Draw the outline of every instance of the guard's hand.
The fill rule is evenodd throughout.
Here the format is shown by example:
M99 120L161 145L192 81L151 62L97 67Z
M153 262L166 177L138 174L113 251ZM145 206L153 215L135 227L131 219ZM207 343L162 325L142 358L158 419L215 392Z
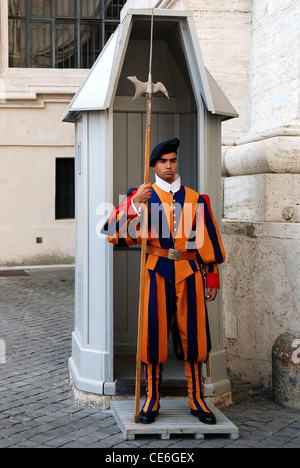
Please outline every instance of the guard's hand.
M207 291L206 298L206 302L211 302L215 300L216 298L218 293L218 289L216 288L208 288Z
M144 184L139 187L139 188L133 199L134 204L138 205L142 203L147 203L151 197L152 195L152 186L151 184L147 184L147 185Z

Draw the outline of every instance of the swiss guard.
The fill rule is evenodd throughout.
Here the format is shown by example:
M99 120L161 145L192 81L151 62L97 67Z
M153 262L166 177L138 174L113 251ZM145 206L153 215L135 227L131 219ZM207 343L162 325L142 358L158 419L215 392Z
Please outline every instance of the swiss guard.
M162 379L163 365L167 360L169 335L171 331L176 355L179 360L183 360L188 386L189 402L192 414L205 424L216 425L216 419L207 406L203 394L202 365L208 361L211 350L211 342L206 302L214 301L220 287L218 264L225 262L225 252L217 225L211 209L210 198L182 185L180 177L177 173L177 154L180 143L177 138L157 145L151 154L150 163L155 172L156 184L141 185L138 189L130 189L122 204L112 214L102 230L108 237L108 241L119 247L129 247L142 243L141 220L141 205L148 202L148 215L147 246L142 343L142 361L145 367L146 391L146 400L140 415L140 422L144 424L152 424L160 412L160 384Z

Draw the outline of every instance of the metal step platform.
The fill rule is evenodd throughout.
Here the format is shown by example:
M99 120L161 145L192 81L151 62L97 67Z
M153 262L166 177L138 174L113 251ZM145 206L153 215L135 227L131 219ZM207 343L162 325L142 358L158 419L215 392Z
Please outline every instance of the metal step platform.
M111 410L114 417L126 440L135 440L136 436L157 435L163 440L169 440L171 436L181 434L194 436L197 440L204 439L206 435L222 435L227 436L233 440L239 439L239 429L219 410L207 399L207 404L216 417L217 421L217 425L213 426L206 425L200 422L199 419L191 415L188 402L181 400L162 400L161 405L160 414L156 419L155 423L149 425L137 424L134 421L134 401L111 401Z

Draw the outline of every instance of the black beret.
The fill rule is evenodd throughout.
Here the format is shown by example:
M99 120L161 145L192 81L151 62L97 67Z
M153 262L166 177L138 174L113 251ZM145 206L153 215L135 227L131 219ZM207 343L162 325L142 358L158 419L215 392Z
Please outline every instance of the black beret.
M159 159L164 155L170 154L173 153L177 153L180 143L180 141L176 138L171 140L161 143L154 148L151 155L150 160L150 166L153 167L157 161Z

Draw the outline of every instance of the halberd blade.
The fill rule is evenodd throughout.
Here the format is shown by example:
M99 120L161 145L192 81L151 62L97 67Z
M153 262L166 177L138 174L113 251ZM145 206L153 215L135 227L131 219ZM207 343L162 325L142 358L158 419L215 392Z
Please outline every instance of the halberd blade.
M153 93L156 93L160 91L169 99L170 99L168 92L165 86L160 82L156 83L158 84L153 84Z
M128 77L128 81L129 80L134 84L135 88L135 95L133 99L133 101L137 100L143 96L145 94L147 94L148 88L148 82L144 83L139 80L138 80L136 76L132 77Z
M165 86L160 82L153 84L152 81L144 82L139 81L136 76L133 77L128 77L128 81L129 80L134 84L135 88L135 97L134 95L133 101L137 100L143 96L145 94L149 96L147 97L152 97L152 95L160 91L169 99L169 95L167 90Z

